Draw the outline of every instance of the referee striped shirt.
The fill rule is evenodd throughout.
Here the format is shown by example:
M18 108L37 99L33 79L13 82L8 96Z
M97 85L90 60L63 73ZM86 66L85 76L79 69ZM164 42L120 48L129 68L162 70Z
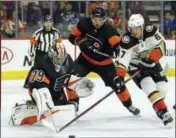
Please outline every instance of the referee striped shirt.
M30 40L31 44L31 45L28 52L29 52L29 55L32 56L37 55L35 54L42 52L40 53L44 53L48 52L48 48L53 45L54 39L57 42L61 42L61 37L60 33L56 28L52 27L50 31L47 31L43 28L40 29L35 32Z

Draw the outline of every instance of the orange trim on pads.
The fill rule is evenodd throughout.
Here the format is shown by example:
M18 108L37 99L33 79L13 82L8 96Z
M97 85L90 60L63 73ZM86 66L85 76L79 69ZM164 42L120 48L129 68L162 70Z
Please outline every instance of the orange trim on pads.
M149 53L149 57L148 58L152 60L156 63L158 63L160 58L163 56L162 51L161 52L160 48L156 48L154 49Z
M75 35L77 37L81 36L81 33L77 27L76 27L72 30L71 34Z
M120 76L125 77L126 73L126 70L122 69L124 68L117 67L116 70L118 76Z
M81 52L84 58L89 62L95 65L104 66L104 65L108 65L112 63L112 59L110 58L104 60L100 62L93 59L88 56L83 52Z
M80 79L77 79L68 83L68 86L70 86L81 80L83 78L78 78Z
M31 117L27 117L23 119L20 125L31 124L33 124L37 122L37 116L29 116ZM46 117L43 113L40 118L40 120L47 118ZM52 114L53 114L59 111L60 110L55 110L57 111L52 111L51 115Z
M78 97L77 93L69 89L66 89L66 92L69 100L77 99Z
M167 109L167 107L163 99L153 105L156 110L160 110Z
M123 102L127 101L130 97L130 94L127 88L121 93L117 94L116 94L121 101Z
M121 38L119 36L115 35L113 36L108 39L109 44L113 47L120 42Z

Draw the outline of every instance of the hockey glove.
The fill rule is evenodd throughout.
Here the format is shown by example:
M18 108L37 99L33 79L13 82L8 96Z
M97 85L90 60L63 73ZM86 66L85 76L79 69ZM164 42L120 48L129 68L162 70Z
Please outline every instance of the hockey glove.
M119 93L124 91L125 89L124 77L118 76L114 78L113 83L115 85L115 89L116 93Z
M140 62L139 63L139 68L141 71L148 72L152 72L152 71L154 68L156 64L150 59L146 58L142 58Z
M80 45L86 42L88 41L86 40L88 40L86 36L81 36L77 38L76 37L76 41L75 39L77 45Z

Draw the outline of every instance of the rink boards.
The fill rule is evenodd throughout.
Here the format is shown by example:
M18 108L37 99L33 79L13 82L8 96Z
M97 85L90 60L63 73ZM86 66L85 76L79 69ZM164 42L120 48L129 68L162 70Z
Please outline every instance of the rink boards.
M32 64L30 61L30 58L28 54L28 49L30 45L30 41L26 39L22 40L16 40L13 39L9 40L2 40L1 43L1 68L2 74L1 79L4 80L23 79L25 78L27 74L29 69L31 68ZM175 40L166 40L166 45L167 49L165 57L161 59L161 62L164 67L165 64L167 60L168 63L170 68L169 69L167 73L167 76L175 76L175 57L176 53L175 46ZM63 40L63 42L65 46L67 51L73 58L74 60L79 54L79 48L74 46L75 45L70 44L68 40ZM98 77L98 75L94 73L91 73L87 76L92 77Z

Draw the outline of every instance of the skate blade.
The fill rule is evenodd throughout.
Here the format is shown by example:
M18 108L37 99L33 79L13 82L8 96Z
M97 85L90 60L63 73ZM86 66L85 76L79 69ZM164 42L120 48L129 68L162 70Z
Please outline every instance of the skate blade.
M174 124L173 126L173 121L169 123L168 123L164 126L167 126L165 127L169 129L173 128Z

